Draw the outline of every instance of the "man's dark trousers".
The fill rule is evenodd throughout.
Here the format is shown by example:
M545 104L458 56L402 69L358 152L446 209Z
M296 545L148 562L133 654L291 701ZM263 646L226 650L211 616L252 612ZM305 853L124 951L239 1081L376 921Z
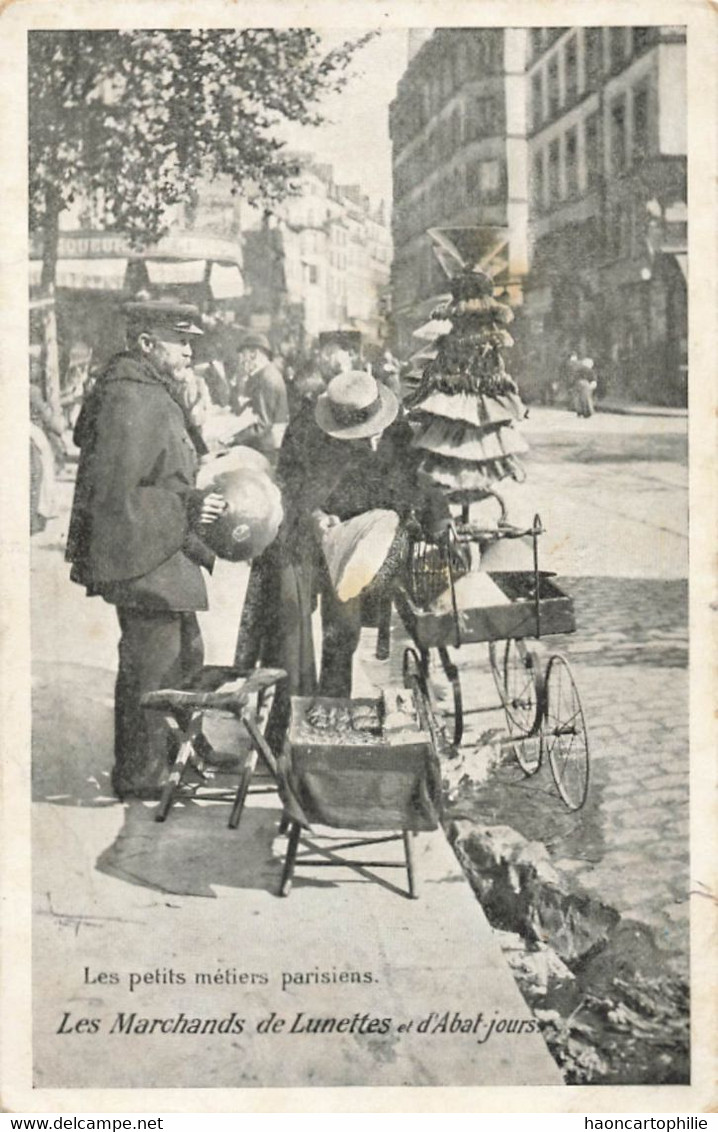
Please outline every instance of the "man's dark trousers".
M125 790L136 795L144 789L149 793L156 793L158 783L166 772L169 752L169 732L160 714L140 708L140 700L146 693L163 688L179 688L191 684L203 666L204 649L197 616L192 612L150 612L127 606L117 606L117 613L121 631L118 672L115 689L115 765L112 783L120 794Z

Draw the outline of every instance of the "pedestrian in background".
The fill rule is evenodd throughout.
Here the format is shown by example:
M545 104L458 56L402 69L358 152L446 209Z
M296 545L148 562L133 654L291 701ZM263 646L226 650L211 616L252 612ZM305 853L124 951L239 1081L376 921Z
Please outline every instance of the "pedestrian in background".
M594 412L594 405L593 396L597 386L597 382L594 373L594 363L592 358L584 358L579 364L575 384L575 406L577 415L583 418L590 418Z
M118 797L157 798L168 773L168 732L159 716L140 707L143 694L164 687L177 687L194 676L203 665L203 644L196 612L207 608L207 594L201 567L211 572L215 557L199 536L203 525L211 522L223 511L224 499L214 492L205 497L194 488L201 441L189 417L182 382L191 360L191 341L201 333L197 308L184 304L146 301L126 304L128 350L115 356L98 378L83 405L73 436L80 456L65 558L72 563L71 579L85 586L88 596L98 595L116 607L120 630L118 675L115 690L115 761L111 782Z
M295 359L294 380L288 389L290 409L290 415L292 419L307 406L312 406L320 395L325 391L326 384L321 374L318 362L314 354L302 359Z
M319 369L322 377L327 384L337 375L351 371L353 367L352 353L337 341L330 341L321 348L318 360Z
M240 382L240 397L244 399L244 406L249 408L253 419L249 424L234 435L231 441L231 445L245 445L261 451L275 466L278 453L289 419L286 385L280 371L272 362L273 352L267 339L263 334L249 333L240 341L238 355L238 366ZM236 406L241 410L243 406L241 400Z
M577 383L580 371L580 362L577 351L573 350L570 354L565 367L565 375L564 380L565 384L566 396L569 407L575 412L577 408Z

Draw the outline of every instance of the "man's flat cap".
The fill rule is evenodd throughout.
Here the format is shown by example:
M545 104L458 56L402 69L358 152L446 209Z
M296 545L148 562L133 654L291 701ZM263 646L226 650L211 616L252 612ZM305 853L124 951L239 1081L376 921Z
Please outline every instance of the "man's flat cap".
M162 300L143 300L123 303L122 311L130 323L137 327L172 329L179 334L198 335L204 334L200 324L201 318L199 310L195 305Z

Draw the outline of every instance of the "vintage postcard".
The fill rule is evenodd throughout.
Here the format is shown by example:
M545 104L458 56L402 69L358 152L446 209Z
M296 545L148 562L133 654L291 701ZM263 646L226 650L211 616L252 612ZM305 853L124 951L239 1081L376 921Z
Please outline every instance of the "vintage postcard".
M12 1112L561 1111L702 1113L716 1107L714 600L716 13L701 3L328 3L15 1L0 11L3 511L2 1109Z

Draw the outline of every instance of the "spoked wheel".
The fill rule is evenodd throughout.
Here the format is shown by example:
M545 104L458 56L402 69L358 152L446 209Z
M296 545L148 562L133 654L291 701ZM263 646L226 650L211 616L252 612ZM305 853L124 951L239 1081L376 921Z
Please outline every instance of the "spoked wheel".
M503 650L501 647L505 642L491 640L488 644L488 649L490 665L494 681L503 706L505 697L504 681Z
M536 773L541 766L543 755L543 736L541 732L527 736L514 731L514 726L507 716L507 727L510 738L509 745L515 756L518 763L525 775L530 776Z
M505 712L511 747L522 770L528 775L534 774L540 767L542 756L542 738L540 728L543 698L543 677L541 660L538 650L531 648L522 640L508 639L502 650L496 642L490 642L489 655L493 675Z
M464 725L463 697L459 673L458 669L451 659L447 648L443 647L438 650L443 670L451 685L453 704L453 718L452 741L455 748L460 745L463 737Z
M402 665L403 681L404 687L410 690L414 693L416 704L421 726L430 732L434 749L438 751L439 735L439 726L437 722L428 683L426 671L428 662L425 654L421 654L411 646L404 649Z
M589 780L589 746L585 720L578 692L569 663L562 654L551 655L547 668L545 690L544 744L558 792L566 806L571 810L580 810L586 799Z

